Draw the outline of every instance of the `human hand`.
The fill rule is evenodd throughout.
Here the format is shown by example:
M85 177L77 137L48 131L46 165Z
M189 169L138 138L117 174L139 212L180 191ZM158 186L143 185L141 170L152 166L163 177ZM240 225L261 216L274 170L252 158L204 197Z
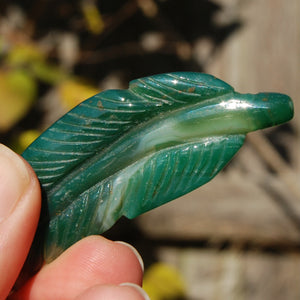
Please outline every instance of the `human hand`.
M100 236L93 236L85 238L68 249L64 253L51 263L46 265L17 292L12 294L11 290L20 272L31 245L38 222L41 202L41 194L38 180L32 169L26 161L6 147L0 144L0 273L0 299L12 299L25 300L46 299L83 300L104 299L141 300L149 298L141 288L143 272L143 263L138 253L128 244L110 241Z

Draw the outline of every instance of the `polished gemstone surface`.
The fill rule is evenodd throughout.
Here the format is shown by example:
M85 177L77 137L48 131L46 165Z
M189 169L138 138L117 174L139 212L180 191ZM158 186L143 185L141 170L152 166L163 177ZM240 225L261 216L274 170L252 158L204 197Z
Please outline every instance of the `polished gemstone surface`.
M102 233L111 227L121 216L133 218L195 189L209 181L228 163L243 144L245 136L248 132L284 123L293 118L293 104L288 96L276 93L242 94L235 92L231 86L208 74L188 72L178 72L147 77L131 81L128 90L107 90L87 99L64 116L43 133L23 154L38 175L44 194L44 212L41 219L40 230L36 237L39 241L44 240L43 255L46 262L50 262L75 242L88 235Z

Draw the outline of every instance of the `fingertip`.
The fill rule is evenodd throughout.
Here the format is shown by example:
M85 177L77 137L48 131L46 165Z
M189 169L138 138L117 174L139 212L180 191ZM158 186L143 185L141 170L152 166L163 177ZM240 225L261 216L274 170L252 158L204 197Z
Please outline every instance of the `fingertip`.
M123 300L150 300L149 296L146 293L141 287L135 284L129 283L124 283L118 286L114 285L98 285L86 290L82 294L75 298L75 300L97 300L101 299L118 300L122 299Z
M22 158L4 145L0 144L0 236L0 246L1 250L0 257L0 269L6 272L5 276L0 278L0 299L4 298L12 287L21 269L31 245L39 219L41 200L41 195L39 183L34 172L27 162Z
M41 269L20 291L18 295L22 295L23 299L34 299L44 299L43 291L47 291L47 295L49 299L74 299L75 296L81 293L90 287L97 285L118 285L124 282L129 282L140 285L142 284L143 276L141 265L135 254L131 248L121 243L116 243L100 236L90 236L78 242L72 246L63 253L55 260Z
M150 298L144 289L142 289L142 287L138 285L128 282L129 283L124 283L120 284L121 287L125 287L126 289L126 287L134 290L140 294L143 298L143 300L150 300Z
M140 254L135 247L134 247L130 244L127 243L123 241L116 241L114 242L125 246L131 250L136 257L139 263L142 270L143 273L144 271L144 263L142 258Z
M141 285L143 273L143 264L142 259L135 248L128 244L123 242L114 242L101 236L95 235L93 236L89 236L78 242L68 249L59 257L57 262L65 262L65 264L76 261L76 265L72 264L72 269L76 268L81 271L80 273L82 278L102 277L105 282L102 283L109 283L118 284L125 281L130 281ZM110 280L108 282L104 280Z

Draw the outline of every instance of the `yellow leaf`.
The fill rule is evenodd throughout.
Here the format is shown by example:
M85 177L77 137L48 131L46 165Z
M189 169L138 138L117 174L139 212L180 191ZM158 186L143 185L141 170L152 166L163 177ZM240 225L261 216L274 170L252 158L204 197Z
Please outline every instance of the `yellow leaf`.
M143 284L143 287L148 294L151 300L166 300L177 299L181 297L185 296L185 284L179 272L173 267L167 264L163 263L156 263L151 266L145 273Z
M74 107L81 102L94 95L100 92L98 89L88 84L84 83L78 79L69 79L62 82L59 87L59 93L61 97L63 106L68 110Z
M20 70L14 70L12 71L0 71L0 131L3 132L7 131L10 128L23 117L28 111L33 103L36 95L37 87L35 82L33 78L25 72Z
M23 132L18 136L16 140L14 140L11 146L14 151L20 154L41 134L41 132L40 131L32 129L33 130L27 130Z
M104 29L105 25L103 21L102 16L100 12L94 2L95 1L88 0L85 1L83 1L82 5L82 9L83 15L88 27L89 31L90 31L94 34L100 34Z

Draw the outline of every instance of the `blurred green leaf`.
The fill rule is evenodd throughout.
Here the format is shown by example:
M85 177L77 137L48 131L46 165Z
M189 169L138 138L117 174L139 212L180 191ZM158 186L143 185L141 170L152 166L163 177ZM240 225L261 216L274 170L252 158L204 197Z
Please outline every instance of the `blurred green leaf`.
M6 58L6 64L13 67L17 67L26 65L31 64L38 61L43 61L46 57L45 53L39 49L36 45L28 43L29 44L22 43L24 44L17 45L13 47L9 53Z
M33 63L31 68L32 68L33 73L36 77L38 79L52 85L55 85L61 82L66 76L65 72L57 66L49 64L43 61L37 61Z

